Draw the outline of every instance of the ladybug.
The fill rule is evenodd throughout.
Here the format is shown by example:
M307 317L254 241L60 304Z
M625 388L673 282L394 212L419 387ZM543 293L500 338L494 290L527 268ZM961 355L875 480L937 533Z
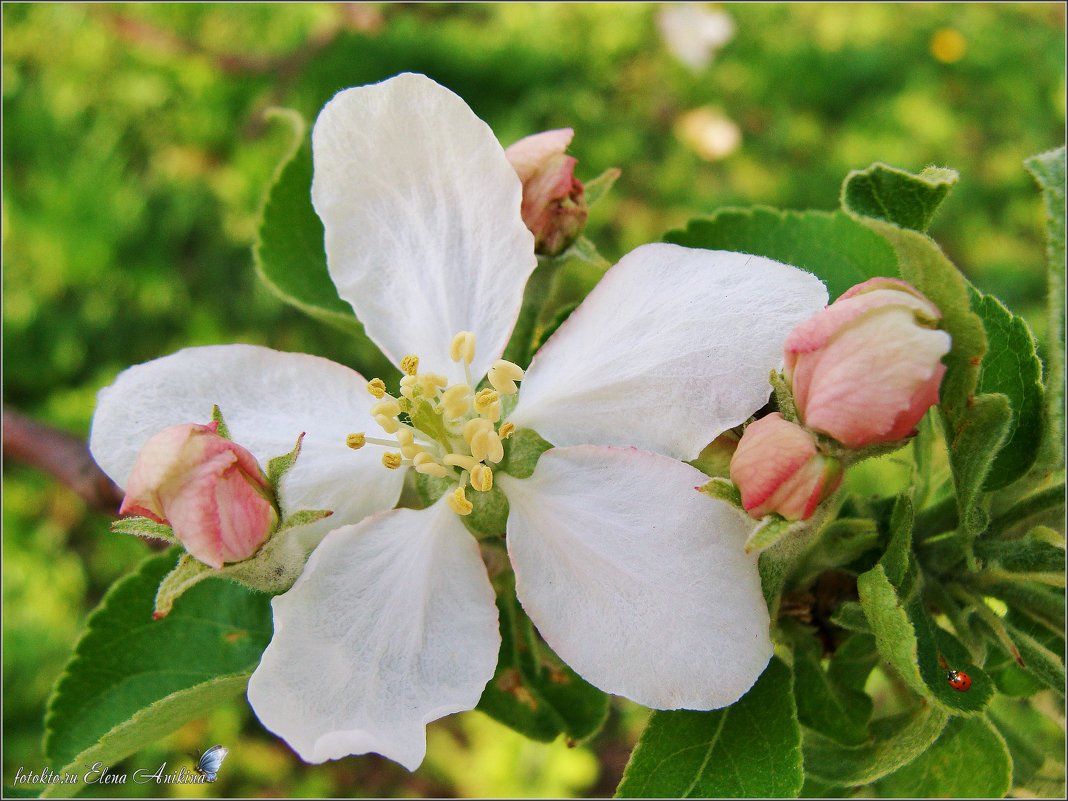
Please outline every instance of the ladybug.
M953 689L961 692L965 692L969 690L971 686L971 679L967 674L961 671L953 670L948 670L946 675L948 682Z

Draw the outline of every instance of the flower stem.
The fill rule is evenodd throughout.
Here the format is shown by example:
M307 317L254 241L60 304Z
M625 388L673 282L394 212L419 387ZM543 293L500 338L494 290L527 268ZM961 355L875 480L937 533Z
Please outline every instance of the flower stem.
M553 293L554 280L562 263L561 259L538 256L538 265L528 280L520 312L509 343L502 358L524 367L528 366L534 349L536 335L545 309Z

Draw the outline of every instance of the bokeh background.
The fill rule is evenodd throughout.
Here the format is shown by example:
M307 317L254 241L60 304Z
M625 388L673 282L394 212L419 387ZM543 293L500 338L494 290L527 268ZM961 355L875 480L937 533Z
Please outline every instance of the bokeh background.
M296 108L310 120L334 91L408 70L424 72L459 93L507 144L533 131L572 126L580 179L618 165L624 171L616 187L592 212L588 234L611 260L696 216L730 205L834 209L843 175L878 160L916 172L930 163L959 169L961 178L930 231L979 288L995 293L1045 337L1043 216L1039 196L1021 160L1065 141L1064 4L701 4L704 22L665 4L301 4L288 5L102 4L4 4L3 11L3 404L80 438L87 435L96 392L125 367L190 345L243 342L320 354L370 373L380 361L369 344L319 324L279 301L256 278L250 251L263 192L286 145L286 131L264 114L272 105ZM414 775L375 755L308 767L260 726L241 698L140 752L115 770L190 765L189 752L222 742L232 750L215 786L160 786L160 793L184 796L610 796L647 713L634 705L616 703L605 730L587 745L532 744L474 711L430 725L428 760ZM46 699L91 610L108 587L149 552L141 542L108 532L109 516L89 508L70 489L9 457L3 470L3 784L10 785L16 769L46 766L40 743ZM88 789L84 795L153 793L154 785Z

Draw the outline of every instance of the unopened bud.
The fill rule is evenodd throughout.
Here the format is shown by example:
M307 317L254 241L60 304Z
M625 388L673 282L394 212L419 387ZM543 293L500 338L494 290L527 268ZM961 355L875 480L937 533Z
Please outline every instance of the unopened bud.
M773 413L749 425L742 436L730 464L730 478L741 494L743 507L753 517L758 519L775 512L788 520L802 520L810 518L819 504L836 490L844 475L839 460L819 453L814 435L799 426L786 420L778 413Z
M573 136L572 129L560 129L543 132L523 138L506 149L505 153L523 184L522 207L522 219L535 237L535 252L551 256L563 252L578 236L584 228L588 214L583 185L574 177L575 159L564 154Z
M207 425L185 424L166 428L148 440L139 453L128 481L120 513L139 515L170 526L175 536L195 559L217 569L227 562L243 561L255 553L279 523L272 487L252 454L243 447L217 434L218 422Z
M940 360L951 348L950 334L937 328L941 315L939 309L909 283L892 278L873 278L848 290L832 304L795 328L785 342L785 374L791 384L800 421L808 428L824 433L852 449L896 441L910 436L928 408L936 403L945 367Z

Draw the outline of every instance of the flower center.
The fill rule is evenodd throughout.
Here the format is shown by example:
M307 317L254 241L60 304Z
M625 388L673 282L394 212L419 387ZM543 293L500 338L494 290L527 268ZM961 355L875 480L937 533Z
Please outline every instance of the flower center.
M384 381L376 377L368 383L368 391L379 401L370 408L372 416L386 434L393 435L395 439L373 438L361 433L350 434L346 441L350 448L359 449L368 443L394 449L384 454L382 460L385 467L393 469L410 464L417 472L440 478L454 477L458 484L447 496L448 505L459 515L470 514L473 507L465 494L468 484L476 491L487 492L493 487L493 466L500 462L504 455L502 442L514 432L515 425L501 422L501 397L518 393L516 382L523 378L523 370L516 364L503 360L496 361L487 373L488 387L475 392L469 369L475 354L475 335L470 332L460 332L451 340L450 355L453 361L463 364L466 381L450 385L441 374L418 372L418 356L410 355L401 360L400 366L405 375L401 378L399 397L388 395Z

